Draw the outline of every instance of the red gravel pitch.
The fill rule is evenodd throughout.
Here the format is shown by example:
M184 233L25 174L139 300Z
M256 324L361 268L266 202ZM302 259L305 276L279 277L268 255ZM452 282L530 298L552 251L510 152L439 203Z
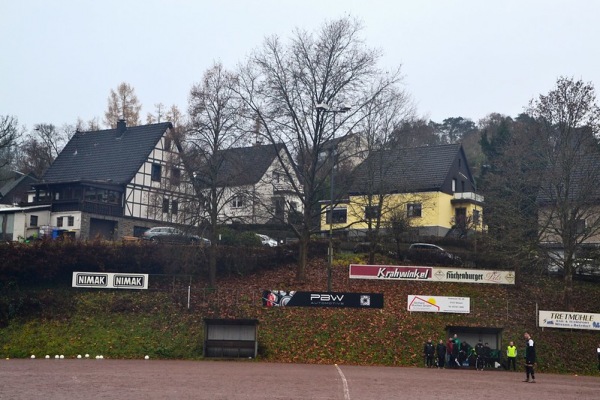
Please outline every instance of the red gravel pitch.
M600 399L600 377L537 374L537 384L523 383L524 373L498 371L444 370L417 368L376 367L266 363L251 361L201 361L48 359L0 359L0 399L62 399L230 399L267 400L286 399L376 400L399 399L484 399L537 400Z

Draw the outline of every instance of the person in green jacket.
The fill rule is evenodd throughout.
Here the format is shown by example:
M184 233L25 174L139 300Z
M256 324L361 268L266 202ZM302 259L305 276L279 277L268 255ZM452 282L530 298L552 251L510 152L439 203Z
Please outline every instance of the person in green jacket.
M461 342L457 334L454 334L453 340L454 344L453 349L454 349L455 361L458 367L462 366L459 357L460 352L461 348Z
M507 364L506 369L509 370L512 362L513 371L516 371L516 365L517 349L513 341L510 341L506 351L507 360Z

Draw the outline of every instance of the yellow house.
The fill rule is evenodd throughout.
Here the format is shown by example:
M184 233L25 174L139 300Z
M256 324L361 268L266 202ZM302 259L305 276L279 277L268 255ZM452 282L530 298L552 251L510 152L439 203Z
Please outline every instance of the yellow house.
M404 220L406 224L420 235L446 236L451 231L460 237L470 231L482 230L483 197L477 194L474 182L462 145L458 144L392 149L374 152L354 170L353 181L348 194L348 198L340 202L334 203L333 212L329 209L329 202L323 205L321 224L321 232L345 230L349 236L362 236L379 222L380 229L386 229L391 218Z

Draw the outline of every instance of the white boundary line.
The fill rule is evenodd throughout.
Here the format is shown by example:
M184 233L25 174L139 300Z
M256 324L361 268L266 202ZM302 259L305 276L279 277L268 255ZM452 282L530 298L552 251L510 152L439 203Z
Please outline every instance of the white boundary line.
M344 400L350 400L350 397L348 385L347 381L342 371L337 364L334 364L342 380L344 391Z

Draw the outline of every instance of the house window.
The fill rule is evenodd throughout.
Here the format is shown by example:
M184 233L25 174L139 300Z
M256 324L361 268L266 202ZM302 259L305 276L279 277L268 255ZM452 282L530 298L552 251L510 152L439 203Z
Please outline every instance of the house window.
M465 191L465 182L463 181L461 181L461 192L464 193Z
M172 143L171 138L167 137L165 137L164 140L164 150L166 151L170 151L171 149Z
M31 215L30 218L30 226L38 226L38 216L36 215Z
M182 171L178 168L173 167L171 170L171 181L172 185L179 186L180 184L181 172Z
M327 211L326 216L326 223L330 225L333 218L333 224L347 223L347 209L345 208L338 208L333 210L333 216L331 212L332 211Z
M173 200L171 206L171 210L172 214L177 214L178 212L178 202L177 200Z
M479 225L480 223L480 211L478 210L473 210L473 222L475 225Z
M379 206L366 206L365 209L365 219L369 220L378 218L379 216Z
M69 216L68 219L68 226L70 227L74 226L74 218L73 216Z
M467 223L467 212L466 208L462 207L458 208L456 208L455 213L455 222L457 226L461 227L465 227Z
M407 204L407 216L410 217L421 217L422 215L422 207L421 203L409 203L411 204Z
M583 234L585 230L586 226L586 220L584 219L578 219L576 222L576 234L579 235Z
M242 196L235 196L232 200L232 208L240 208L244 207L244 200Z
M278 219L283 220L285 216L285 206L286 204L285 199L281 198L275 198L274 200L273 198L274 206L274 218Z
M452 181L452 192L456 192L457 182L456 178L455 180L454 178Z
M169 199L167 198L163 198L162 208L162 212L164 213L168 213L169 211Z
M160 182L161 179L162 169L161 165L156 163L154 163L152 164L151 173L151 180L154 181Z
M58 217L57 220L57 227L63 227L63 217Z

